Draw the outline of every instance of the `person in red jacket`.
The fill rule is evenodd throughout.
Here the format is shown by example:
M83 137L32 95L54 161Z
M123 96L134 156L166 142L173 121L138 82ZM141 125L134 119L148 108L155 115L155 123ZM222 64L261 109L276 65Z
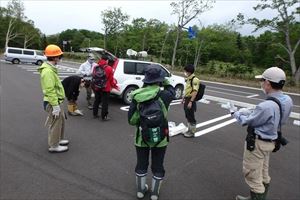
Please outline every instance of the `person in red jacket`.
M99 67L101 67L104 69L106 77L106 83L105 87L100 89L93 87L93 88L95 95L95 100L93 106L93 114L94 118L98 118L100 117L98 114L98 108L101 101L102 104L101 117L103 121L107 121L111 119L108 116L108 109L110 92L112 89L113 88L118 88L116 84L116 82L113 76L113 68L109 65L108 64L108 56L104 55L103 54L101 58L98 62Z

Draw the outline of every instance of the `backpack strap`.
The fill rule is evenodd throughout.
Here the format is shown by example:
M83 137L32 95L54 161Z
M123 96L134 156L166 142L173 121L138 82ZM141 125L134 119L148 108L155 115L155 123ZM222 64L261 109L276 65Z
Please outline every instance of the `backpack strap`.
M273 97L269 97L265 100L269 100L274 102L278 105L280 112L280 116L279 127L278 127L281 132L281 122L283 114L282 108L280 102L277 98Z
M191 90L190 94L194 91L193 88L193 81L196 76L194 75L191 80L190 85L191 83L192 91Z

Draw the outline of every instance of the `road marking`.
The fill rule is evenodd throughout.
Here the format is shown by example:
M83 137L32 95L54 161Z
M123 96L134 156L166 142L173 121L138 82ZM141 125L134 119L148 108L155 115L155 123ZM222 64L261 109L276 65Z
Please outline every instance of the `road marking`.
M182 100L180 99L176 100L173 100L170 105L176 105L181 104ZM211 101L207 101L207 100L203 98L204 99L199 100L198 102L205 104L209 104L210 102ZM119 108L124 111L129 111L129 106L124 106Z
M299 126L300 126L300 121L298 120L294 120L293 123L294 125Z
M65 78L70 76L59 76L61 75L57 76L60 78Z
M196 128L199 128L215 122L225 119L231 117L231 114L228 114L223 116L210 120L209 120L205 122L200 123L196 125Z
M247 108L253 109L257 106L254 104L253 104L237 101L224 98L211 96L207 95L203 95L205 96L203 98L213 101L215 101L221 103L225 103L225 104L229 102L231 102L236 106ZM292 112L291 113L289 117L300 120L300 113Z
M254 93L248 92L239 91L235 90L229 89L217 87L211 86L207 86L210 90L212 88L216 89L226 91L238 93L247 94L252 94ZM212 91L214 91L213 89Z
M216 125L206 129L199 131L195 133L195 137L197 137L201 136L210 132L218 129L233 123L236 122L236 119L232 119L227 121L226 121L222 123Z
M247 98L251 98L259 96L258 94L254 94L254 95L247 96Z
M200 81L210 83L221 85L225 85L235 87L249 89L257 90L261 91L261 88L257 88L245 86L236 85L224 83L210 81L202 80ZM298 96L300 96L300 94L298 93L283 92L284 94L288 94Z

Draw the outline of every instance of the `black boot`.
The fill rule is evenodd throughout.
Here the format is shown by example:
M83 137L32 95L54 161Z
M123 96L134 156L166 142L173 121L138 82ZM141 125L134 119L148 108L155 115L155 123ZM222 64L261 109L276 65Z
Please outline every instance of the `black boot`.
M250 193L251 195L251 200L265 200L264 195L266 193L255 193L251 191Z

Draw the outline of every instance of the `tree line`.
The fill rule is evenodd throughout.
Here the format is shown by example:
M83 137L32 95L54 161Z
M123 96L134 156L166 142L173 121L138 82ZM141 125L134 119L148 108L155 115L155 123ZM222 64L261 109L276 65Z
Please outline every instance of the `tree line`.
M136 18L129 22L129 16L119 8L114 8L102 11L98 21L103 24L103 33L81 29L69 29L53 35L45 35L35 26L33 21L25 17L22 1L18 0L11 0L6 8L0 7L0 48L7 46L42 49L48 44L52 43L57 44L65 51L76 52L83 48L90 47L102 47L119 57L126 57L126 50L131 49L138 51L146 51L149 55L148 59L173 66L183 66L188 63L192 63L204 72L211 73L228 73L235 75L251 73L257 69L264 69L271 66L278 66L284 69L293 79L294 83L299 84L300 74L299 66L300 60L300 51L298 47L300 42L300 36L299 7L295 7L297 0L277 0L269 1L263 0L253 9L261 11L268 9L276 10L279 15L270 20L265 19L261 20L254 18L245 18L242 13L230 22L221 25L217 24L207 26L195 25L188 30L187 24L193 20L198 19L199 15L213 7L213 1L182 0L171 3L173 10L172 14L178 16L178 23L170 25L155 19ZM263 28L267 28L263 33L257 36L242 36L235 27L250 24L255 25L255 31Z

